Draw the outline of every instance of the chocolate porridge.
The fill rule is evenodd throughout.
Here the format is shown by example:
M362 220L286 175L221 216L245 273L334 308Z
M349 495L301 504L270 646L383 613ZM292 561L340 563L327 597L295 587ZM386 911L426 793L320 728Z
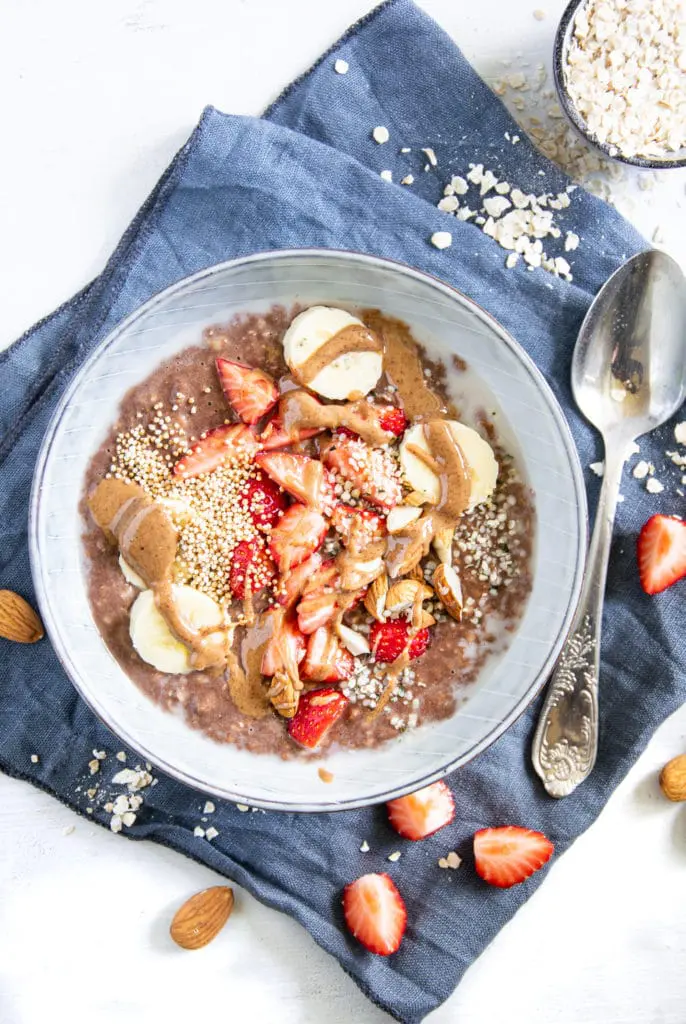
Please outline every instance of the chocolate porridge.
M286 757L317 754L333 745L350 748L376 746L424 722L450 717L491 653L503 649L520 618L530 591L534 519L532 497L484 410L478 422L466 426L451 399L444 364L430 358L402 323L372 310L348 312L320 307L303 310L275 307L265 315L245 315L206 331L200 343L163 364L123 398L117 420L89 466L82 500L91 607L104 641L125 672L148 697L218 742ZM457 356L450 370L453 380L468 369Z

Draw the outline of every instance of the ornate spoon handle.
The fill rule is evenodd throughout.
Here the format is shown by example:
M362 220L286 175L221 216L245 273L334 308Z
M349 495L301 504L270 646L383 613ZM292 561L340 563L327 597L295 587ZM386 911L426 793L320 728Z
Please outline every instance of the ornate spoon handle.
M534 737L532 748L533 764L549 795L558 798L568 795L590 774L596 759L598 739L598 685L601 629L605 584L618 494L624 460L621 456L606 460L606 466L581 594L572 627L553 673Z

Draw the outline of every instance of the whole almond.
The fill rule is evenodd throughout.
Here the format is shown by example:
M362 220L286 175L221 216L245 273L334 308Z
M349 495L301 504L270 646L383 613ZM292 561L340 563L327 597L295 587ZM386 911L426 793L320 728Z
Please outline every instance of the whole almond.
M659 781L663 794L671 801L678 802L686 800L686 755L680 755L669 761L664 767L661 772Z
M445 608L454 619L460 622L462 618L463 600L462 590L459 578L453 568L441 562L433 573L432 581L435 593Z
M175 914L170 927L171 938L184 949L197 949L205 946L219 933L231 914L234 903L233 890L227 886L215 886L199 892L187 900Z
M389 585L387 575L383 572L370 585L363 602L366 609L372 617L381 622L384 621L385 616L384 613L386 597Z
M11 641L22 643L33 643L41 639L44 635L44 629L38 616L31 606L19 595L9 590L0 590L0 636Z

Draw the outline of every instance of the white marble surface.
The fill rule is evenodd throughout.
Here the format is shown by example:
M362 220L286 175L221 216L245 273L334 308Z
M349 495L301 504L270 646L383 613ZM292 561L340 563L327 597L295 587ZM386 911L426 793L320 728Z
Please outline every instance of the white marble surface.
M0 343L4 345L97 273L126 225L208 101L233 112L256 113L354 19L371 8L367 0L195 0L120 0L116 5L80 0L6 0L0 7L0 84L7 155L0 163L1 308ZM209 870L150 843L132 844L85 823L52 799L22 783L0 777L0 1022L30 1024L55 1018L102 1024L223 1018L260 1024L372 1024L386 1020L297 925L237 891L237 906L229 927L203 953L183 954L165 936L171 913L186 896L217 879ZM686 749L686 710L666 722L596 824L551 871L549 879L470 970L456 994L429 1019L436 1024L490 1024L499 1019L526 1024L682 1024L686 1018L686 917L686 808L667 804L657 790L656 773L664 761ZM503 75L503 59L532 66L547 57L562 0L482 0L477 4L424 0L421 5L440 21L487 78ZM684 261L684 174L660 175L644 193L632 172L612 187L639 227ZM548 16L540 22L532 16L539 3Z

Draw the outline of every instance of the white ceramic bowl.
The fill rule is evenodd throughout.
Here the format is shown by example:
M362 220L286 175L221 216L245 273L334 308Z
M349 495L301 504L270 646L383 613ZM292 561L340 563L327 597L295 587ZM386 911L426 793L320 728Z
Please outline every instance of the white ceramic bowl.
M415 270L370 256L324 250L297 250L262 254L210 268L182 281L153 298L110 333L80 370L58 407L46 435L36 469L31 505L30 542L34 581L46 629L65 670L94 712L128 745L169 774L201 790L244 803L273 809L315 811L349 808L387 800L434 781L484 750L519 716L543 685L569 628L582 578L586 533L585 493L579 462L566 422L548 386L522 349L488 314L455 290ZM452 719L424 725L377 749L332 752L324 762L335 777L333 785L323 785L312 762L257 755L214 742L146 699L109 653L93 621L87 594L87 570L81 540L83 526L78 509L86 467L115 417L121 397L164 359L198 340L204 327L230 319L235 313L264 311L275 303L297 303L378 307L406 321L420 341L449 362L453 351L467 361L472 377L448 371L452 383L468 381L472 401L484 387L502 437L514 451L535 495L537 526L533 590L519 627L505 652L491 658ZM471 397L456 393L464 409Z

